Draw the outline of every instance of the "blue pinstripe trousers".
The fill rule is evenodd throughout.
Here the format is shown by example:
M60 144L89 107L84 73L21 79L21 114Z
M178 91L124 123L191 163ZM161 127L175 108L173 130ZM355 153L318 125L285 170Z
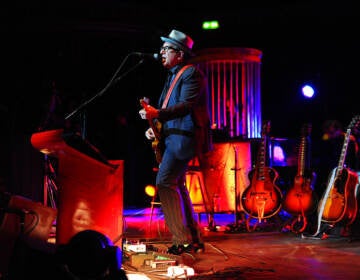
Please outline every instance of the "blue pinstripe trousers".
M202 243L200 230L197 221L196 222L193 206L187 189L185 183L185 176L187 167L190 159L179 159L172 153L170 149L166 149L163 155L161 164L160 164L156 179L156 183L163 213L165 217L165 221L172 235L172 239L173 245L178 245L196 243Z

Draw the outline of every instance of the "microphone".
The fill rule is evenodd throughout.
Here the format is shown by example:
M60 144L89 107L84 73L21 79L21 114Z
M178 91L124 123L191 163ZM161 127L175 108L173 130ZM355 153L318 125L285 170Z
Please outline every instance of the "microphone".
M157 53L148 53L134 52L133 54L138 56L142 58L151 58L157 60L159 59L159 54Z

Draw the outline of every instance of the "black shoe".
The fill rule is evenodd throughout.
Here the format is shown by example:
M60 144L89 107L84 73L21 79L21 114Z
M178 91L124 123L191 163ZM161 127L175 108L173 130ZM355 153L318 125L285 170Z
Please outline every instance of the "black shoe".
M200 253L205 251L205 247L203 243L192 243L194 244L184 245L172 245L172 246L168 248L167 253L175 255L180 255L183 253Z
M184 246L184 251L188 253L201 253L205 251L205 247L203 243L193 243L187 246Z
M172 245L172 246L168 248L167 253L170 254L177 255L181 255L185 250L185 249L184 245Z

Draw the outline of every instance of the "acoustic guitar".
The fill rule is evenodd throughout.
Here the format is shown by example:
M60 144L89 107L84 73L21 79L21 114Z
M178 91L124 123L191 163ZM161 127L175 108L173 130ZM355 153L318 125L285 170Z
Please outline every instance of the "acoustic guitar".
M327 187L320 204L320 210L322 214L322 221L327 223L334 224L341 222L344 222L344 224L349 225L353 223L356 217L358 208L356 196L356 190L358 183L358 174L349 168L345 168L345 161L347 150L351 135L352 128L360 123L360 116L355 116L350 123L347 129L344 137L344 141L338 165L331 172Z
M302 127L300 143L298 149L298 159L297 172L294 179L293 184L286 193L283 204L284 210L293 215L295 219L291 225L291 230L296 233L303 232L307 225L307 216L315 211L318 203L318 198L314 190L314 187L316 176L315 172L312 172L310 168L309 159L311 150L310 147L310 136L312 127L311 124L304 124Z
M155 154L155 158L157 162L157 163L161 164L164 146L161 135L162 123L158 120L152 119L148 119L149 126L150 126L154 133L155 137L152 142L152 148ZM146 111L146 109L149 104L149 99L145 97L142 99L140 99L140 104Z
M255 168L250 171L248 175L251 184L242 192L241 199L244 210L250 217L257 218L260 223L262 219L271 217L278 213L282 205L282 193L279 187L275 183L278 178L278 174L276 170L266 165L268 141L268 135L270 131L270 121L265 121L263 124L261 141L259 146Z

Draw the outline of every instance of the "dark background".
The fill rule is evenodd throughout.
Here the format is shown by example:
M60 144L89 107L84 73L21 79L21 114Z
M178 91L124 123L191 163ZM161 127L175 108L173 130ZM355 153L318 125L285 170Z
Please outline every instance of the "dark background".
M141 1L89 0L85 1L52 1L48 3L27 1L15 1L8 3L1 12L2 50L1 55L3 79L0 105L2 138L1 143L3 184L7 190L41 200L42 155L30 147L29 138L42 124L49 110L49 102L55 91L65 100L62 109L66 115L86 101L102 91L130 53L136 51L150 53L157 53L161 44L160 37L168 34L174 28L189 34L195 41L194 50L216 47L238 47L255 48L263 51L261 75L262 108L263 118L272 121L272 136L289 138L297 137L301 122L313 122L313 138L321 137L321 126L325 119L338 119L346 126L359 111L358 92L358 65L359 61L358 16L352 2L346 0L332 5L327 1L266 1L223 1L211 4L198 1ZM157 61L147 60L85 107L86 125L79 124L86 131L87 139L110 159L126 159L124 204L133 205L148 203L143 191L144 184L152 183L154 162L151 148L143 133L148 125L138 117L139 98L147 96L156 101L162 85L164 71ZM298 87L306 80L318 86L318 93L314 100L302 100ZM221 25L218 30L202 31L201 21L217 19ZM140 60L131 56L122 67L121 71L127 71ZM79 123L79 114L70 120Z

